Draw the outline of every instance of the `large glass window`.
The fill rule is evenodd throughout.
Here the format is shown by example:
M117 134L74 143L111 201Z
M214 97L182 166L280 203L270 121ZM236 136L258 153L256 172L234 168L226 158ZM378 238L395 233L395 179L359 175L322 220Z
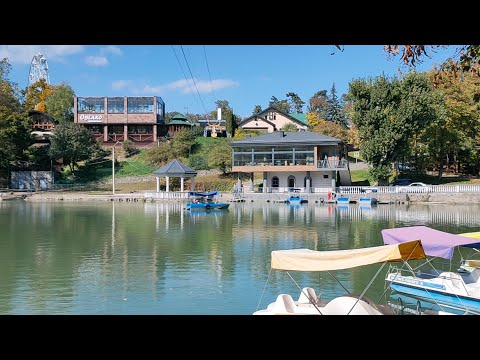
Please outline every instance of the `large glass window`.
M110 134L123 134L123 129L124 131L123 125L110 125L108 128L109 135Z
M108 98L107 101L107 105L108 113L124 113L124 98L118 97L114 97L116 98Z
M234 157L234 166L245 166L252 165L253 163L251 154L245 154L239 153L241 154L235 154Z
M101 98L77 98L77 112L82 113L104 113L104 99L103 97Z
M131 134L151 134L153 133L151 125L128 125L128 133Z
M91 125L87 128L94 134L102 134L103 132L103 125Z
M128 113L153 113L154 106L153 101L153 97L129 97L127 100L127 105Z
M163 121L165 116L165 105L163 101L161 99L157 98L157 120Z

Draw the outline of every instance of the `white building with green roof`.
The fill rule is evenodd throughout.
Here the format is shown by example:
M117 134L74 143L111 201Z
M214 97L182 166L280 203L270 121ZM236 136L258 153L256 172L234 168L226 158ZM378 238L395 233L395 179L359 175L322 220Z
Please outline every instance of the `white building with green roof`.
M244 130L255 130L267 133L278 131L288 124L293 124L300 130L308 130L310 127L307 121L305 113L291 113L289 114L274 107L268 107L260 112L251 116L240 123L239 127Z

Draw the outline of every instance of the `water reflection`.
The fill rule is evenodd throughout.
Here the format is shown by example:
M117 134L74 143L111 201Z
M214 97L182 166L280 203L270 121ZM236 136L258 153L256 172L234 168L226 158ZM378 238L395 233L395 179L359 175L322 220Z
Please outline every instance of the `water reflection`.
M233 203L227 211L186 211L181 203L170 202L158 203L34 203L16 201L0 202L0 314L251 314L255 309L270 272L270 252L277 249L302 248L321 250L348 249L382 244L380 230L384 228L420 224L455 233L477 231L480 214L478 206L445 205L424 205L406 206L380 205L364 208L353 204L344 208L329 204L306 204L293 207L286 204ZM297 281L303 285L313 286L327 298L343 293L337 282L324 274L295 274ZM334 274L354 292L360 292L378 267L372 266ZM281 291L296 294L297 290L284 273L271 274L263 299L267 304ZM381 277L374 285L370 297L380 296L385 284Z

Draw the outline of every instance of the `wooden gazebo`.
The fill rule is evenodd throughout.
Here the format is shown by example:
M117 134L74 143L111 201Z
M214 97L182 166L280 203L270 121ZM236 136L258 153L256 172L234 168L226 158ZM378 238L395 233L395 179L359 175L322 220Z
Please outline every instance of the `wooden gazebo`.
M189 122L185 116L181 114L176 114L167 125L168 129L168 133L170 137L173 137L176 132L184 128L192 129L193 124Z
M194 178L197 174L197 172L179 161L175 159L169 163L161 167L154 172L157 181L156 192L160 192L160 177L166 177L166 192L170 191L169 181L170 177L181 177L181 192L184 192L184 181L185 177L191 178L191 191L194 191Z

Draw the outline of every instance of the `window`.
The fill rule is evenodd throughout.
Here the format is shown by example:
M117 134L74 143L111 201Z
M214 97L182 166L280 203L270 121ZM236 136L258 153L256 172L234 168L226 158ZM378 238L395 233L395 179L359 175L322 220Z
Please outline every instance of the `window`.
M77 101L77 112L80 113L104 113L104 98L78 98Z
M124 113L124 98L118 97L114 97L116 98L107 98L107 107L108 113Z
M323 177L324 179L328 179L329 177L329 175L324 174Z
M123 125L111 125L113 126L109 126L108 129L109 134L123 134Z
M153 101L153 97L129 97L127 100L127 108L128 113L153 113L154 106Z
M151 125L128 125L128 134L151 134L153 133Z
M295 177L291 175L288 178L288 187L290 188L294 188L295 186Z
M92 125L88 126L88 127L93 134L102 134L103 132L103 126L101 125Z
M123 98L107 98L107 109L109 114L115 114L122 113L124 112L124 108L123 103L124 105Z
M277 188L279 187L279 178L275 176L272 179L272 187Z
M274 112L269 112L268 115L268 119L271 120L276 120L276 113Z

